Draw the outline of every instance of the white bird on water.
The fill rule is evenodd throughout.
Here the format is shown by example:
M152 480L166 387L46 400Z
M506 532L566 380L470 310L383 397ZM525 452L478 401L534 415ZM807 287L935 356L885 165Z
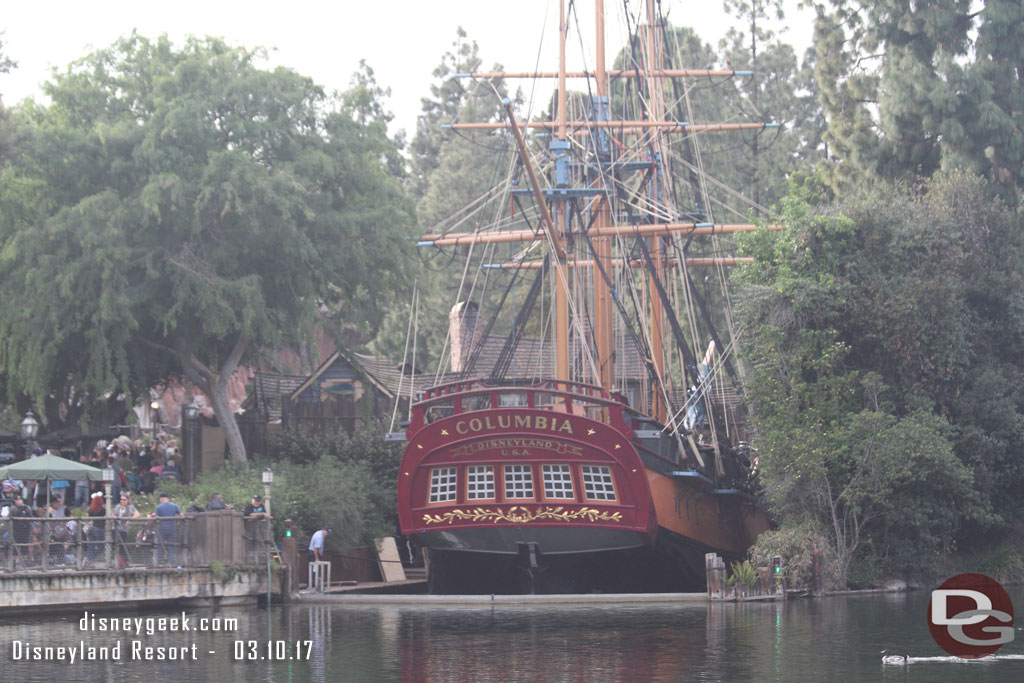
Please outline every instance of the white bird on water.
M910 657L906 654L900 655L888 655L888 649L881 650L883 664L892 665L905 665L909 664Z
M905 666L914 663L955 663L960 664L993 662L1000 661L1019 661L1024 660L1024 655L1019 654L997 655L988 655L971 659L952 656L920 657L911 657L905 654L901 655L889 655L889 649L881 650L883 665Z

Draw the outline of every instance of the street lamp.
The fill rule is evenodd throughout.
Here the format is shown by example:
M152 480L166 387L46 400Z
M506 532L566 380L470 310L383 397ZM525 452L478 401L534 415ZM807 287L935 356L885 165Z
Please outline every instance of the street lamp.
M273 471L268 467L262 472L261 476L264 487L264 497L266 513L266 530L268 542L271 546L273 545L271 529L271 523L270 516L271 512L270 503L270 488L273 481ZM270 552L268 548L267 556L267 579L268 583L267 600L267 604L269 609L271 598L271 588Z
M160 402L154 399L149 403L149 420L152 431L153 437L155 437L158 431L158 425Z
M115 479L116 473L113 467L109 464L102 468L102 478L104 485L106 498L105 505L105 510L106 520L104 524L105 566L109 568L111 561L111 547L110 543L111 539L112 495L112 486Z
M265 489L264 498L267 516L269 520L271 514L270 501L270 487L273 481L273 471L268 467L262 473L262 481Z
M20 424L20 431L23 438L29 441L33 441L38 433L40 424L31 410L29 410Z
M196 429L196 425L200 410L194 399L187 404L183 408L186 420L188 424L188 452L187 456L188 462L188 483L192 484L194 480L196 440L195 437Z

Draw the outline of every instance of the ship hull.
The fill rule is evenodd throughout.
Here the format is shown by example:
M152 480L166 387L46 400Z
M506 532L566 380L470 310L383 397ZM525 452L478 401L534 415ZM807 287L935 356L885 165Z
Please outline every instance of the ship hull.
M402 532L429 551L428 575L431 592L488 593L549 592L652 592L703 589L704 552L715 552L732 558L746 550L768 521L749 497L715 490L696 480L671 476L648 466L638 450L623 406L597 387L552 382L525 388L490 387L476 381L434 389L415 407L399 476L399 519ZM522 405L502 408L512 393Z
M726 556L742 555L756 540L758 535L769 528L769 521L765 512L750 496L734 490L695 486L687 481L682 481L648 468L647 474L660 530L687 539L707 551Z
M532 528L523 526L500 526L489 528L473 528L456 531L444 531L424 532L418 535L420 544L433 550L440 551L518 556L523 552L523 546L532 546L545 556L585 554L597 551L625 550L651 545L653 539L645 532L614 529L600 529L573 527Z

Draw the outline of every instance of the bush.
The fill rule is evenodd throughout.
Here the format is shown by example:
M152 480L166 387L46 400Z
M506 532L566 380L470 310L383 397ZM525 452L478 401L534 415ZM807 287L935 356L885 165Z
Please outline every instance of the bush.
M805 522L801 524L762 533L749 553L755 566L771 566L773 557L778 556L782 558L782 573L786 581L787 588L812 590L814 586L814 573L813 552L816 547L821 554L821 563L824 574L824 586L826 590L838 590L846 587L838 585L838 574L835 558L831 555L827 538L818 525L812 522Z
M215 493L221 493L224 499L233 509L242 510L255 494L264 492L260 473L269 465L275 472L270 501L274 537L282 536L284 519L292 519L297 537L308 538L323 525L333 527L332 542L342 547L365 546L374 538L393 533L394 525L392 519L394 500L392 496L390 509L382 507L387 495L376 482L369 468L362 464L345 462L333 455L323 455L309 463L253 461L239 467L224 466L198 477L193 487L176 484L163 488L184 511L193 504L203 509Z
M758 573L756 567L748 559L741 562L733 562L731 565L731 574L726 581L728 586L737 585L742 586L744 594L748 592L758 583L759 579Z
M1009 542L1003 542L997 546L974 556L963 571L979 572L993 578L1001 583L1018 584L1024 581L1024 558L1018 550Z
M271 460L282 465L289 461L299 465L311 463L324 456L334 456L340 463L358 466L369 476L374 484L364 489L376 517L388 529L387 534L393 533L397 523L396 495L397 477L403 448L401 443L389 442L383 439L388 427L382 422L366 422L350 436L344 429L333 430L320 434L309 434L294 430L283 430L271 436L268 446Z

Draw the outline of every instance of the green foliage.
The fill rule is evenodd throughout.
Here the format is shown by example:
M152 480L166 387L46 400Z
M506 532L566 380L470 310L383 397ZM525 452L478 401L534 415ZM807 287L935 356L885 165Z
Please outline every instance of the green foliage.
M890 571L914 571L925 558L937 558L954 547L959 534L968 537L1018 513L1015 492L1021 484L1022 409L1018 378L1022 360L1019 277L1024 264L1019 220L992 201L982 180L960 174L939 175L915 197L882 186L833 205L810 182L797 186L784 203L785 229L779 235L757 234L743 240L744 249L759 261L741 274L740 314L748 330L746 349L762 476L772 508L787 525L812 520L826 532L842 586L852 563L866 542Z
M1008 542L1003 542L974 556L969 565L962 571L979 572L991 577L1002 583L1020 584L1024 579L1024 558L1018 548Z
M0 74L8 73L16 67L17 63L4 53L4 41L0 39ZM0 32L0 37L3 37L3 32Z
M819 4L815 28L816 76L828 122L829 161L824 165L830 184L837 188L879 179L909 181L932 176L941 169L961 168L984 176L1013 205L1019 201L1024 175L1024 92L1019 71L1024 55L1024 6L1017 0L987 0L977 9L967 0L940 0L923 5L904 0L833 0L831 13Z
M423 99L416 131L409 146L411 171L405 182L410 194L417 198L417 215L420 234L473 230L490 226L492 222L505 221L510 210L506 191L509 167L516 155L511 136L484 131L449 130L442 126L454 123L505 121L502 99L509 96L518 105L520 97L508 93L505 81L458 78L456 74L480 71L482 65L477 44L460 28L451 50L444 55L433 73L435 81L430 87L431 97ZM490 279L490 270L480 276L479 261L482 253L493 254L492 250L460 248L423 248L419 254L422 264L418 278L421 311L432 313L417 317L416 370L433 371L442 357L448 330L447 312L457 301L493 299L495 289L484 284ZM375 351L393 358L402 358L411 311L404 305L394 307L384 322L381 334L374 344ZM487 256L488 261L501 257Z
M239 363L255 361L264 351L303 344L320 324L354 338L373 336L391 296L404 288L411 208L389 166L396 152L369 98L376 94L370 72L357 82L361 96L332 101L309 79L284 68L261 70L262 51L229 46L219 39L191 39L179 50L165 37L152 42L134 34L71 65L45 86L52 105L27 105L20 114L32 132L15 162L4 168L0 208L0 293L7 305L0 326L0 371L9 377L8 394L24 391L39 400L54 393L68 397L71 405L125 392L130 398L171 375L186 376L209 396L237 460L245 456L224 389Z
M810 590L814 588L814 568L813 553L816 548L820 554L825 588L830 590L836 588L834 556L830 554L830 543L822 527L815 521L805 520L801 522L789 523L779 529L766 531L759 536L756 543L748 552L756 566L771 566L772 559L777 556L782 558L782 568L787 588Z
M723 88L727 109L767 123L779 123L781 128L752 134L726 135L717 143L729 151L716 160L717 176L752 200L756 206L772 207L787 193L787 179L793 172L812 169L825 125L822 111L815 96L817 88L812 77L813 52L806 55L802 66L792 47L780 41L773 27L784 19L782 4L779 0L725 0L724 7L737 20L720 43L720 51L724 61L735 69L753 71L753 75L732 80L729 88ZM763 215L763 211L755 210L754 215Z
M325 457L336 458L339 462L356 466L366 471L374 485L365 492L382 524L392 530L397 522L396 500L398 471L402 452L402 444L385 441L383 437L387 427L382 423L369 423L363 425L351 435L342 429L335 430L320 434L307 434L297 430L283 430L272 434L269 445L270 459L275 462L290 461L299 465L307 465Z
M731 574L726 580L726 585L741 585L745 591L748 591L756 585L759 579L758 573L756 567L748 560L741 561L731 563Z
M226 566L221 562L217 560L212 560L210 563L210 570L214 577L223 584L231 583L237 574L235 568L230 566Z
M368 467L358 462L345 462L333 455L324 454L309 463L301 464L289 462L252 462L240 467L223 467L199 477L194 486L172 485L164 489L184 511L193 504L204 509L214 493L221 493L224 499L233 509L242 510L255 493L263 494L261 473L268 465L275 471L270 501L275 539L283 534L283 520L291 519L299 537L308 539L316 530L326 525L333 527L332 542L343 548L369 545L374 538L393 533L394 496L387 508L382 503L388 496L381 488Z

